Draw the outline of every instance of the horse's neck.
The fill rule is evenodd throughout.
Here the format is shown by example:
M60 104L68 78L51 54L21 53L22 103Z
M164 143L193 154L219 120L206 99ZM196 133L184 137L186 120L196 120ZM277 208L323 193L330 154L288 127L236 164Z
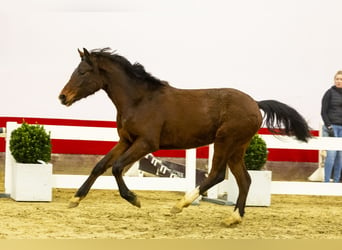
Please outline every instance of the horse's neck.
M112 76L107 84L106 88L104 89L109 97L112 101L118 110L123 111L123 110L132 106L136 104L144 96L144 92L143 85L139 86L139 84L132 81L126 74L122 73L123 74L116 74Z

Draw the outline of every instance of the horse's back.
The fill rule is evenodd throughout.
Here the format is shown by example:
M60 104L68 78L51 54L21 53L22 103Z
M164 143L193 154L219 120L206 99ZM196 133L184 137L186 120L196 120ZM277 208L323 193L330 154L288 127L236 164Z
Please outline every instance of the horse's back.
M212 143L218 136L240 133L248 133L247 137L256 133L261 124L261 115L257 103L248 95L238 90L229 88L219 89L209 89L187 90L171 88L170 93L166 93L163 104L160 107L164 118L164 122L161 134L161 148L174 148L176 144L181 148L188 148L195 147Z
M245 117L252 116L256 116L260 118L260 113L258 105L254 99L247 94L239 90L231 88L219 88L215 89L204 89L190 90L176 89L172 94L174 97L173 105L183 110L183 112L188 112L193 115L203 115L203 118L208 117L216 120L218 119L222 120L226 116L232 117L239 116Z

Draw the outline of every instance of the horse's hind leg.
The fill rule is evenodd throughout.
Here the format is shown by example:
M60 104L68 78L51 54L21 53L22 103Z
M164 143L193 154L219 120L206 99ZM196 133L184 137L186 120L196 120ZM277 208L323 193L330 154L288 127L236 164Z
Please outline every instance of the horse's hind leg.
M86 198L85 197L88 193L91 187L99 176L103 174L108 168L112 166L113 162L124 152L125 152L128 147L126 144L119 142L111 151L98 162L87 179L71 199L69 203L69 208L77 207L82 199Z
M245 150L242 148L238 151L228 160L228 165L236 180L239 188L239 194L234 211L227 219L223 221L223 224L227 226L241 222L245 212L245 207L248 193L251 182L251 179L249 174L245 167L243 159ZM229 194L229 189L228 192Z
M239 195L237 203L233 213L230 216L230 217L223 221L223 224L227 226L232 226L230 225L241 223L244 212L245 205L248 192L251 181L250 177L247 171L244 166L243 159L244 154L245 150L245 146L241 146L237 148L236 144L234 149L227 144L223 144L215 143L214 148L214 155L212 167L211 171L209 174L208 178L203 181L196 189L186 194L171 210L172 213L177 213L181 212L183 208L188 206L201 195L207 191L207 190L220 182L224 180L226 169L228 164L237 181L239 188Z
M214 154L212 168L207 178L195 189L190 192L186 193L184 197L178 202L175 205L171 210L171 213L177 213L181 212L183 208L188 206L201 195L207 191L210 188L215 185L224 180L226 170L227 166L227 160L229 156L227 153L227 145L220 143L214 143Z

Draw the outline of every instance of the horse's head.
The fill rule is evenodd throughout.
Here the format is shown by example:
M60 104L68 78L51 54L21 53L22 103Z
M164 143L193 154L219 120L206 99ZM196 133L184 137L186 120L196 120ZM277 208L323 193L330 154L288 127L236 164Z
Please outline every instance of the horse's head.
M59 96L61 103L67 106L71 105L75 102L90 95L94 93L103 87L103 81L99 70L97 66L97 62L96 58L91 55L85 48L83 51L78 50L82 60L71 76L70 80L65 86L61 92Z

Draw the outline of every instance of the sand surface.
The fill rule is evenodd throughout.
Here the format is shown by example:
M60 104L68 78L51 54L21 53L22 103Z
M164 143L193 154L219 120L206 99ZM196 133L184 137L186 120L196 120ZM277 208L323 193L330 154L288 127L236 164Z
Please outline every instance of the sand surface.
M278 195L272 195L272 205L268 207L247 207L243 223L230 228L222 226L221 221L232 212L233 207L214 204L202 200L199 205L192 205L179 214L171 215L169 211L176 201L182 197L182 193L174 192L136 191L142 203L142 208L137 208L124 201L119 195L117 191L109 190L91 190L88 196L81 203L79 207L72 209L67 208L68 200L74 194L75 190L61 189L53 189L53 202L16 202L9 198L0 198L0 239L178 239L182 238L187 239L342 239L342 197Z

